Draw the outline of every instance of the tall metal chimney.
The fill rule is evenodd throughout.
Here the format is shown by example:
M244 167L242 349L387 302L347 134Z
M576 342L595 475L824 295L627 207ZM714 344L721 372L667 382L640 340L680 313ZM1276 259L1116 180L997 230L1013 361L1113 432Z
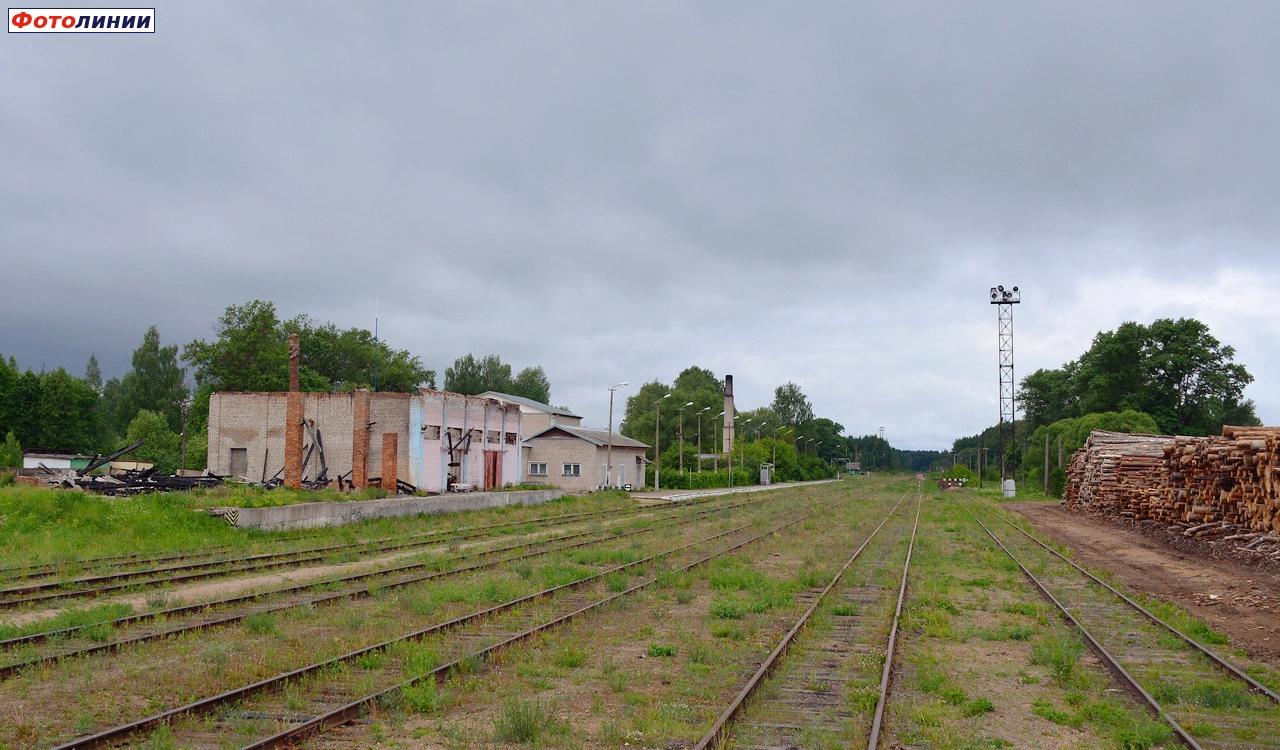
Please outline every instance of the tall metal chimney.
M723 450L725 454L732 454L735 431L735 412L733 392L733 375L726 375L724 382L724 403Z

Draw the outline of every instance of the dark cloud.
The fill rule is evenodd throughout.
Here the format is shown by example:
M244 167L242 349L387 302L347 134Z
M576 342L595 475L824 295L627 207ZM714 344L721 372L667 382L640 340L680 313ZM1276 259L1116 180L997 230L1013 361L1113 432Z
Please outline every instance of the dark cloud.
M556 399L602 423L611 382L668 379L690 362L737 375L739 399L757 405L784 379L799 381L818 407L856 433L884 427L900 445L937 447L990 421L995 411L994 316L984 302L985 287L1005 280L1027 290L1017 327L1020 371L1073 358L1098 328L1159 314L1204 316L1260 377L1280 371L1280 360L1260 336L1278 322L1269 299L1280 193L1279 110L1272 88L1280 5L1266 4L984 2L981 6L907 2L784 6L773 3L391 3L365 5L297 3L160 6L155 35L7 36L0 45L5 95L0 100L0 243L5 281L0 300L0 351L30 366L81 368L90 351L117 373L150 323L174 342L205 335L224 305L258 297L344 325L371 325L376 303L386 337L440 369L468 350L546 366ZM1263 418L1274 418L1280 403L1255 386Z

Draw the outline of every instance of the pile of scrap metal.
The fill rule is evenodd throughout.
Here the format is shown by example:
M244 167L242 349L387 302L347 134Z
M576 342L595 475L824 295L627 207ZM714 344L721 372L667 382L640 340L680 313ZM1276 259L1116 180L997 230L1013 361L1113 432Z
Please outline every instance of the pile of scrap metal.
M326 458L321 432L312 418L302 422L305 433L310 442L306 447L302 465L302 488L310 490L319 490L333 487L339 490L351 490L355 488L349 471L331 478ZM264 462L264 476L261 482L250 482L255 486L270 489L283 486L283 466L270 478L265 477L265 459ZM414 494L418 489L413 485L397 479L397 491L401 494ZM368 477L369 486L380 486L380 477ZM309 471L315 471L312 475L308 476Z
M158 474L154 467L137 470L130 470L112 475L93 474L98 470L141 446L141 441L107 455L97 455L84 468L54 470L40 463L39 467L40 473L28 478L44 486L86 490L100 494L115 496L186 490L217 486L223 483L223 478L215 475L187 476Z
M320 431L316 426L314 419L302 420L303 427L310 440L302 464L302 488L315 490L329 487L332 482L336 482L338 488L342 490L344 479L349 483L350 472L332 479L329 476L322 438ZM255 486L272 489L283 485L282 475L284 471L283 465L271 478L266 478L266 462L264 457L263 476L262 482L250 482ZM307 477L307 473L312 464L313 456L316 461L316 474L310 478Z

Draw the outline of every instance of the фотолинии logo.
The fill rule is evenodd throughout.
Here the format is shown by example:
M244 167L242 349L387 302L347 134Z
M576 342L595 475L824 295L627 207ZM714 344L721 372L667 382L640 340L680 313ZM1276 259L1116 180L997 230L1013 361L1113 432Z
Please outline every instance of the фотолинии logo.
M155 8L8 8L8 33L155 33Z

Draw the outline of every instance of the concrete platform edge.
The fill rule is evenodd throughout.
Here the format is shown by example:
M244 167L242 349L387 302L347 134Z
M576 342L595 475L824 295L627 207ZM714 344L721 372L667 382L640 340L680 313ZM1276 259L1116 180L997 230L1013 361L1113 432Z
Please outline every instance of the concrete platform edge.
M558 489L524 491L464 493L426 497L402 497L363 501L302 503L272 507L227 509L233 512L219 514L229 517L237 527L276 531L339 525L370 519L457 512L517 505L538 505L563 497L567 492Z

